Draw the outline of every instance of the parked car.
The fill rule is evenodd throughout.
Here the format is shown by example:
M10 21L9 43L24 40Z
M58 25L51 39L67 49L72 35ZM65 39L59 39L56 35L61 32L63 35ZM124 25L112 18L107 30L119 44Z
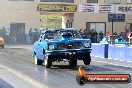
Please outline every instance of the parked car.
M4 48L4 39L1 35L0 38L0 47Z
M63 61L64 59L69 61L70 66L77 66L77 60L83 60L85 65L89 65L91 61L91 58L90 54L92 49L91 48L91 43L90 39L83 39L79 32L77 30L73 29L60 29L58 30L46 30L41 33L39 40L34 43L33 48L33 55L35 58L35 64L40 65L44 63L46 67L46 68L50 68L52 66L52 62L57 61Z
M113 39L113 43L116 44L126 44L127 42L121 37L113 35L113 36L112 38L112 34L111 36L106 36L99 42L102 43L107 44L111 44L112 42Z

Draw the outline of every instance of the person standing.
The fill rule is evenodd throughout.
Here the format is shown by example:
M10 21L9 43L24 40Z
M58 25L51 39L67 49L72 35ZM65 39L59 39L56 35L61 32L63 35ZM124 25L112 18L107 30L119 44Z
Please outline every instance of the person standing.
M114 35L117 36L117 34L118 33L114 32Z
M100 31L99 35L100 41L103 39L104 35L102 31Z
M6 31L6 43L10 43L10 30L9 27Z
M32 36L32 28L30 28L29 33L30 41L32 38L31 39Z
M91 43L95 43L95 34L94 29L92 29L90 35Z
M95 43L97 43L98 34L96 30L95 29L94 35L95 33Z
M38 37L38 33L36 28L32 30L32 42L33 44L36 40L37 42Z

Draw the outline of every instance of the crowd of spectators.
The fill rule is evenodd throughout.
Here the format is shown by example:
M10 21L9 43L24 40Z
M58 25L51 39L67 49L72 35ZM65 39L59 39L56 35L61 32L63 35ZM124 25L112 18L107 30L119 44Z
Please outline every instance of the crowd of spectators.
M80 32L83 37L84 38L86 38L84 39L90 38L92 43L96 43L103 39L104 35L104 34L101 30L99 33L95 30L94 29L90 30L86 29L80 29Z
M16 36L12 33L11 33L9 28L2 27L0 30L0 34L4 39L6 43L10 43L14 41L16 38L13 37Z
M4 38L5 42L5 43L12 44L16 44L18 42L22 41L21 37L24 37L25 39L25 35L21 36L23 35L21 35L22 33L12 31L8 28L2 27L0 30L0 35ZM40 31L39 29L35 28L30 28L29 33L30 41L32 44L39 39Z
M106 34L104 34L101 30L99 33L95 30L94 29L90 30L86 29L80 29L80 32L84 39L85 38L86 39L87 38L91 39L91 42L94 43L99 43L104 37L105 36L106 36ZM119 33L115 32L114 31L113 36L118 36L116 37L121 38L127 41L128 41L128 36L129 32L125 31L127 32L121 32ZM108 34L111 35L113 34ZM107 33L108 33L108 32L107 31ZM107 36L108 36L109 35L107 35Z
M98 32L95 30L94 29L90 30L86 29L80 29L80 32L83 37L83 38L88 39L90 39L92 43L99 43L104 37L105 36L109 36L103 32L102 31ZM2 27L4 28L0 29L0 36L1 34L4 38L6 43L12 43L16 42L17 38L17 35L14 33L9 31L11 30L8 28ZM40 33L42 31L36 28L30 28L29 30L29 34L30 40L32 44L39 39ZM113 35L116 36L117 36L127 41L129 40L128 37L129 32L127 31L123 32L119 32L121 33L114 32ZM110 33L109 35L111 35Z
M122 32L118 33L114 32L113 35L117 36L123 39L124 40L128 41L128 38L129 32Z

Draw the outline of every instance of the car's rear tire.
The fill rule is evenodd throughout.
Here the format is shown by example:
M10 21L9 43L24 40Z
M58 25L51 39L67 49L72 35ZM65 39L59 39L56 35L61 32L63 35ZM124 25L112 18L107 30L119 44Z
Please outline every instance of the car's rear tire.
M91 61L91 58L90 53L89 55L85 55L83 59L83 61L85 65L89 65Z
M45 66L46 68L50 68L52 66L52 62L51 57L50 59L48 55L45 56L45 62L44 60Z
M35 64L38 65L42 65L43 63L43 61L38 59L36 55L35 57Z
M77 65L77 59L72 59L69 61L70 67L76 67Z

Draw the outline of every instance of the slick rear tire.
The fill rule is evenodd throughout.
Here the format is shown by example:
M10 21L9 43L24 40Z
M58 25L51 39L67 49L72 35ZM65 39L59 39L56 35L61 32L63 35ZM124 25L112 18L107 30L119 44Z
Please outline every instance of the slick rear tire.
M91 60L91 56L89 55L85 55L83 59L84 64L86 65L90 65Z
M43 63L43 61L38 59L35 55L35 64L38 65L42 65Z
M48 68L50 68L52 66L52 62L51 58L48 57L50 56L46 55L45 57L45 61L44 64L45 62L45 67Z

